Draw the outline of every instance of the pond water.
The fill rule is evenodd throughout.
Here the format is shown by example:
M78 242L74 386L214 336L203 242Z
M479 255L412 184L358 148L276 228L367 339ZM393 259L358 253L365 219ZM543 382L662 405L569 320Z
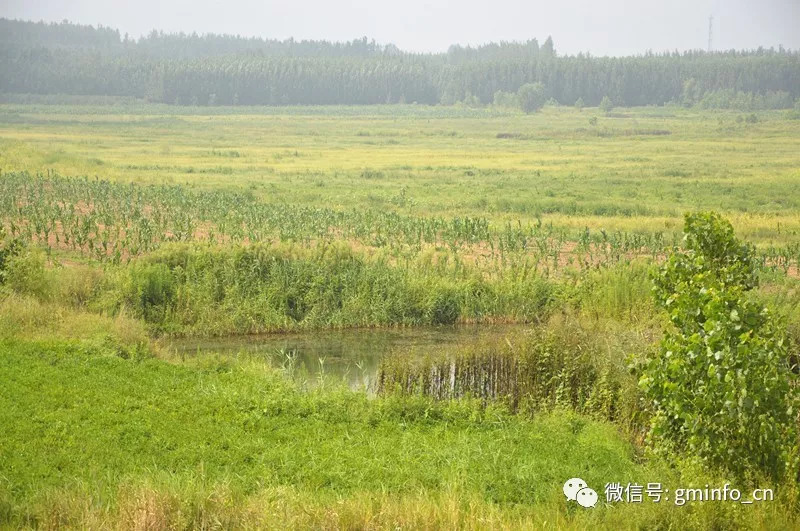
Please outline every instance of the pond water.
M456 326L374 329L356 329L329 331L316 331L204 340L176 340L168 346L170 350L184 356L211 354L232 355L243 353L263 359L274 366L282 368L296 378L311 384L332 378L347 383L352 389L373 389L381 360L388 355L397 352L410 352L422 356L442 349L469 345L481 341L503 341L506 336L523 329L523 325L462 325Z

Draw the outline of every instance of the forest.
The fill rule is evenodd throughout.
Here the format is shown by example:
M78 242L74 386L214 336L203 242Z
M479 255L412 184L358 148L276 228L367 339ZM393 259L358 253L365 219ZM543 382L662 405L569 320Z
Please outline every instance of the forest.
M364 38L342 43L323 41L268 40L227 35L167 34L155 31L137 40L110 28L77 25L69 23L49 24L1 19L0 30L0 92L15 94L106 96L138 98L152 102L182 105L301 105L415 103L483 105L502 102L504 94L515 93L526 84L541 84L544 99L556 104L597 106L605 97L615 106L662 105L668 103L754 110L789 108L800 95L800 53L779 48L706 53L701 51L651 53L627 57L559 56L552 39L491 43L475 47L452 46L445 54L409 54L390 44L382 45Z

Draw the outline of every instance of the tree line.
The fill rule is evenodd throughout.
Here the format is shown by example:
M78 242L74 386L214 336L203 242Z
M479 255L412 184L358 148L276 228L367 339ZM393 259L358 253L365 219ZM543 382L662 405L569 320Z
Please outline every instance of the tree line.
M225 35L169 34L154 32L137 40L122 35L116 30L64 23L48 24L0 19L0 93L126 96L167 104L203 105L366 104L416 102L422 104L491 104L500 94L516 94L525 84L540 87L542 98L566 105L598 105L605 98L619 106L660 105L668 102L723 107L751 102L766 107L790 107L800 95L800 53L781 49L717 52L676 52L623 57L596 57L586 54L559 56L550 37L541 46L536 39L521 43L492 43L477 47L452 46L447 52L438 54L408 54L391 45L381 45L363 38L348 42L273 40Z

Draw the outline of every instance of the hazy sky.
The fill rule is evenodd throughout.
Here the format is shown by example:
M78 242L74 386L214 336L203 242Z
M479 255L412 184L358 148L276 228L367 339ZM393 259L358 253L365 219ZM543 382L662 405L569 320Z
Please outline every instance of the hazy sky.
M478 44L490 41L538 38L541 43L551 34L560 54L588 51L595 55L620 55L655 51L707 48L709 14L714 16L713 43L715 49L768 47L781 45L800 50L800 0L607 0L527 0L471 0L449 1L419 0L353 0L346 2L323 0L127 0L0 0L0 17L53 21L67 20L87 24L103 24L137 36L152 30L227 33L275 38L346 40L366 36L382 43L393 42L406 51L444 51L451 44Z

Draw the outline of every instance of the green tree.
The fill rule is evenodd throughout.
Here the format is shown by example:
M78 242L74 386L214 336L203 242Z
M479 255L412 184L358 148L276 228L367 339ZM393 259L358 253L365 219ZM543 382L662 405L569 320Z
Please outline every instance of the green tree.
M541 53L546 56L555 56L555 52L553 40L549 35L544 43L541 47Z
M696 80L693 77L684 81L681 98L681 103L686 107L690 107L695 105L702 99L702 95L698 89Z
M529 83L521 86L517 92L517 96L520 107L526 114L529 114L537 111L543 107L546 100L546 96L544 86L540 83Z
M579 111L581 111L585 105L584 101L582 97L579 97L575 102L574 107Z
M600 110L601 110L606 113L610 112L613 108L613 104L610 99L606 94L602 99L599 105Z
M755 471L779 479L786 471L790 453L796 441L796 393L783 335L766 309L746 295L758 284L754 249L736 239L731 225L717 213L687 214L685 221L685 250L675 250L654 278L654 291L657 302L668 312L673 327L666 332L657 354L646 363L639 384L653 406L649 440L655 451L673 455L695 456L707 464L727 470L742 478Z

